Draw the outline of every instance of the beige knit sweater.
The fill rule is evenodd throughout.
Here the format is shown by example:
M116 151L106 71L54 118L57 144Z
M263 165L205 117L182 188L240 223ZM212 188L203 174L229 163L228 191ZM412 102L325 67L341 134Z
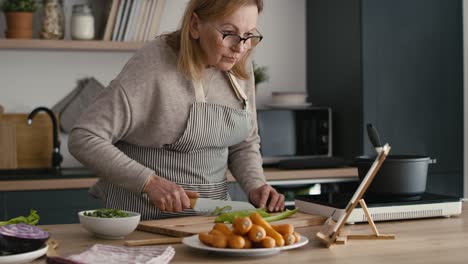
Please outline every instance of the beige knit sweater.
M173 144L184 133L192 103L196 100L193 84L176 69L177 54L165 43L164 37L160 37L146 45L129 60L121 72L95 101L82 115L70 133L68 144L70 153L87 167L95 171L101 179L137 193L142 192L145 183L154 171L131 159L115 147L115 143L121 141L140 146L158 148L166 144ZM252 79L238 82L247 94L252 118L253 129L246 140L229 148L228 167L246 194L265 183L259 149L260 140L257 131L254 84ZM237 98L224 73L209 67L204 74L204 86L207 102L240 109L242 105Z

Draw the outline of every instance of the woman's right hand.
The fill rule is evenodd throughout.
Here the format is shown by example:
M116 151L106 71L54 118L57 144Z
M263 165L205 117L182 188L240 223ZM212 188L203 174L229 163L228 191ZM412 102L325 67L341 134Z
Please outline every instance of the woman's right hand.
M147 194L149 198L161 211L166 212L179 212L184 210L190 208L190 198L198 198L198 192L186 191L180 186L170 181L158 176L154 175L148 180L145 186L143 191Z

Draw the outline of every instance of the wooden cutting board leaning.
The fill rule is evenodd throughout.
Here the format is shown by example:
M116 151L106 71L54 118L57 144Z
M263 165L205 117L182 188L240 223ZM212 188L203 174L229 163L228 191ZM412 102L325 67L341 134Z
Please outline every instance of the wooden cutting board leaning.
M215 216L191 216L189 217L183 217L157 220L141 221L137 228L138 230L143 231L160 234L177 237L182 237L189 236L203 232L208 232L213 228ZM274 224L284 224L286 223L294 225L295 228L308 226L323 225L326 219L322 216L306 214L298 212L292 216L279 221L271 222Z
M3 122L1 118L2 114L0 112L0 168L5 169L12 169L17 168L17 163L16 142L16 128L14 124Z
M51 120L47 115L42 113L35 116L32 125L27 124L28 113L4 113L0 115L0 169L18 169L41 168L50 168L51 164L53 145L53 128Z

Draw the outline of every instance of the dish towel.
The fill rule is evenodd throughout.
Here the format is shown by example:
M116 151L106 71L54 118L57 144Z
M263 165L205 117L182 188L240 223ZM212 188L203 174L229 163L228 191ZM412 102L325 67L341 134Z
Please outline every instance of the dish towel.
M94 78L91 77L82 79L77 81L77 87L73 90L56 104L51 108L54 112L59 114L60 124L60 128L62 132L69 133L75 123L83 112L96 98L105 88L101 83Z
M79 254L69 256L65 259L80 263L107 264L127 263L144 264L166 264L170 262L176 253L172 246L144 246L138 247L116 246L96 244L89 249Z

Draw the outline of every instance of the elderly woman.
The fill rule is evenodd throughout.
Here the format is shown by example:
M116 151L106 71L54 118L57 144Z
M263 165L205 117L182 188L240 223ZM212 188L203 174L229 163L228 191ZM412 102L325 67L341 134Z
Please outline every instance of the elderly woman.
M96 171L100 180L91 188L90 193L104 201L105 207L140 212L143 220L194 214L189 208L190 198L203 197L228 200L226 175L228 168L255 206L273 211L284 210L284 197L266 183L263 173L256 119L254 83L250 57L253 50L262 39L257 27L257 19L263 8L262 0L192 0L188 3L180 28L174 32L162 35L147 44L130 59L121 72L86 111L71 132L69 139L69 151L86 166Z

